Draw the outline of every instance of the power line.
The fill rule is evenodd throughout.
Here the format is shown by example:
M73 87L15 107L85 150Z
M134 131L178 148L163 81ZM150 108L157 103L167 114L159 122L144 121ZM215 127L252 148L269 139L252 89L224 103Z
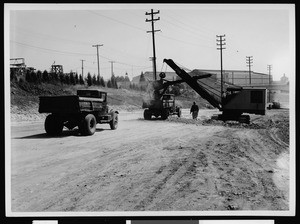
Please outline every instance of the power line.
M50 51L63 54L79 55L92 56L94 55L92 54L80 53L74 52L62 51L46 48L39 47L27 44L22 43L15 41L10 41L10 42L18 44L24 46L38 49L43 50Z
M127 23L125 23L116 19L106 16L102 15L98 13L92 12L94 11L88 11L96 15L101 16L116 22L124 25L129 26L136 29L146 32L147 32L147 31L139 27L137 27ZM197 46L205 47L209 48L213 48L214 47L209 47L204 45L196 44L195 44L188 42L176 39L176 38L171 37L164 35L163 35L160 33L157 34L165 38L176 41L183 43L192 45ZM110 58L109 60L111 60Z
M89 11L89 12L98 16L100 16L108 19L121 24L131 27L136 29L141 30L145 32L146 30L143 29L139 27L134 26L130 24L123 22L107 16L105 16L101 14L91 11Z
M90 43L76 40L62 38L60 37L54 36L47 34L40 33L30 30L24 29L23 27L15 26L14 29L18 32L22 32L30 35L31 36L37 36L35 35L41 36L43 40L46 38L50 40L55 41L55 42L59 40L62 41L67 42L71 42L78 43L84 45L90 45Z
M185 23L181 21L183 20L180 20L174 17L169 15L164 15L166 16L173 20L173 21L177 21L175 22L180 23L186 26L191 28L192 29L202 33L205 32L209 33L213 35L214 35L216 31L206 28L202 26L203 29L207 31L204 31L199 29L199 25L195 26L197 25L192 25L195 23Z
M198 37L196 38L201 38L206 40L212 42L211 38L207 36L203 36L203 34L196 33L198 32L196 31L195 33L195 29L190 30L189 28L185 27L179 25L169 21L165 19L163 20L161 20L168 23L174 26L187 31L196 36Z
M214 48L212 47L211 47L203 45L193 43L189 42L188 42L181 40L171 37L166 36L160 33L158 35L167 39L173 40L179 42L195 46L197 46L209 48Z

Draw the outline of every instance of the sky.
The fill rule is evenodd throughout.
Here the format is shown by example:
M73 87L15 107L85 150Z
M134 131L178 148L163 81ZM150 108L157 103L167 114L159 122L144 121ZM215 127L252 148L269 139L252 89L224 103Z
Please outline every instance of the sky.
M110 78L112 71L117 76L123 76L127 73L130 79L147 71L152 71L153 46L151 30L151 22L145 21L152 18L145 13L152 10L159 13L154 15L155 19L160 19L154 22L155 34L155 44L157 72L174 71L163 62L164 58L172 59L187 71L195 69L220 69L220 52L217 48L217 35L225 35L225 43L223 52L223 70L248 70L246 59L247 55L253 57L252 71L268 74L268 65L272 66L271 74L274 80L279 80L284 74L291 80L295 75L295 23L294 6L290 4L253 4L249 5L245 4L236 5L228 4L86 4L5 4L5 27L8 31L5 36L9 47L8 52L9 58L24 58L27 66L43 71L50 71L51 64L62 65L64 72L74 72L83 73L86 78L87 72L98 75L97 50L93 45L99 44L99 59L100 75L106 79Z

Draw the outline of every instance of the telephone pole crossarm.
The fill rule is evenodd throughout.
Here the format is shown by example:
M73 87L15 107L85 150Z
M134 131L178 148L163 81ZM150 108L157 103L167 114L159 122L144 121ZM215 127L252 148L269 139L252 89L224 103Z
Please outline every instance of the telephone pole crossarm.
M152 30L151 31L147 31L147 33L152 33L153 47L153 68L154 80L156 80L156 62L155 45L155 40L154 36L155 32L162 31L160 30L155 30L154 27L154 21L156 21L160 20L160 17L156 18L154 18L154 15L159 13L159 10L155 12L151 8L151 12L146 12L145 15L151 15L151 19L147 19L144 21L149 22L151 22L152 28Z
M251 68L253 61L253 56L246 56L246 63L249 68L249 83L251 86Z

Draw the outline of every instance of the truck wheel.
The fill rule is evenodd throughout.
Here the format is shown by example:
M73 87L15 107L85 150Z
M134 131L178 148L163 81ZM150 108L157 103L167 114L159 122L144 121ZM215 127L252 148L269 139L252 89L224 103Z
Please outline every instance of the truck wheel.
M238 123L243 123L250 124L250 116L248 115L241 115L238 120L240 122Z
M95 116L93 114L89 114L84 117L84 119L80 122L79 129L81 134L84 135L93 135L95 133L96 129L96 124L97 124Z
M180 117L181 117L182 112L180 108L178 108L178 111L177 116Z
M113 114L113 118L110 122L110 128L113 130L117 129L118 125L118 115L119 114L115 113Z
M167 119L169 115L169 111L167 110L163 110L161 114L161 118L162 120L166 120Z
M145 110L144 111L144 119L147 120L151 120L151 116L152 116L149 110L147 109Z
M51 114L46 117L46 118L44 126L45 128L46 133L50 135L60 135L62 133L63 127L63 123L59 118L59 117L52 114Z

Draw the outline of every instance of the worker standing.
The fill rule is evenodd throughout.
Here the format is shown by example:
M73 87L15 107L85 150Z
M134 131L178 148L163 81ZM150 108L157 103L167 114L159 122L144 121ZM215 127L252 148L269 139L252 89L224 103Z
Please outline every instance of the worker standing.
M198 104L197 106L195 102L193 102L193 104L190 110L190 113L192 113L192 117L193 119L197 119L199 110Z

